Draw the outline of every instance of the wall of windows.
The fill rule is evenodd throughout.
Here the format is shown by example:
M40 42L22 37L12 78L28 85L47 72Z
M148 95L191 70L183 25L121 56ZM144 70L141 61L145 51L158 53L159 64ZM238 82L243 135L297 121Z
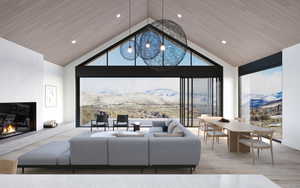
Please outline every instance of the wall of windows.
M269 127L275 130L274 138L280 140L282 139L282 66L279 66L241 76L240 77L240 116L252 124L257 125L263 127Z
M108 112L111 118L115 118L117 114L128 114L130 119L139 118L173 118L183 120L183 115L187 122L186 126L193 126L193 117L197 117L198 114L209 113L213 114L217 109L218 113L222 113L222 108L218 108L216 101L221 101L222 95L217 94L222 90L221 83L223 83L223 67L219 65L210 59L187 46L177 46L179 50L185 48L186 52L180 64L175 66L165 59L172 58L167 52L162 52L162 57L153 63L147 64L138 56L137 50L134 50L134 57L132 61L122 58L120 48L130 40L138 40L139 35L149 26L146 26L102 51L87 60L76 67L76 127L88 125L90 120L94 119L98 111L104 111ZM187 83L185 88L181 88L181 79L185 79ZM170 90L171 83L175 83L177 89ZM163 80L169 80L169 84L162 86ZM168 41L172 42L174 39L168 37ZM186 96L184 104L181 99ZM159 32L163 37L164 33ZM218 82L213 80L218 78ZM156 86L152 89L150 86ZM203 80L203 84L199 79ZM191 89L195 89L193 93ZM184 108L185 113L182 114Z

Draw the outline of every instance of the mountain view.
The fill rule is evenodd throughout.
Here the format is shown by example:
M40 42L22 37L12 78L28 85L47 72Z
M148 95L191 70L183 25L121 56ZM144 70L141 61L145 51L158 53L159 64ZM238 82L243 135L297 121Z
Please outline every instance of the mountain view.
M251 104L250 103L251 108L257 108L261 107L265 105L271 104L277 102L281 102L282 100L282 93L281 91L274 94L270 95L252 95L248 98L250 98L250 102Z
M109 118L116 118L118 114L128 114L130 118L139 118L143 119L154 118L177 118L179 115L179 97L178 84L177 80L169 79L170 80L160 79L161 83L156 79L150 79L149 79L136 83L136 80L130 79L122 84L118 83L117 87L112 86L109 88L103 86L93 90L81 89L80 99L81 119L81 124L86 124L90 122L90 120L95 119L95 114L100 111L104 111L109 114ZM143 85L143 87L136 88L136 85ZM153 82L157 84L153 86ZM170 87L175 84L177 86Z
M282 67L278 66L273 68L249 74L245 75L241 77L241 113L242 117L251 122L252 124L264 127L269 127L275 130L274 138L278 139L282 139L282 99L283 95L282 88Z

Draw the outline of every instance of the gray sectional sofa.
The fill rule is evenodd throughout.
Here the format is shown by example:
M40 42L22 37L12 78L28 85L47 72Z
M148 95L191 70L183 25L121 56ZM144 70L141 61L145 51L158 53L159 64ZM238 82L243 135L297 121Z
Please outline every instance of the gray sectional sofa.
M173 121L172 131L168 128L168 133L162 133L162 127L167 123L163 122L154 122L148 133L138 136L125 136L119 137L107 134L104 136L96 136L91 133L80 135L73 138L68 141L62 142L53 142L40 147L19 157L19 165L23 170L27 167L41 167L45 166L50 167L69 167L73 168L86 167L120 167L124 166L131 167L172 167L189 167L193 169L198 165L200 158L201 144L200 139L179 123ZM173 136L172 132L176 126L177 132L183 132L182 136Z

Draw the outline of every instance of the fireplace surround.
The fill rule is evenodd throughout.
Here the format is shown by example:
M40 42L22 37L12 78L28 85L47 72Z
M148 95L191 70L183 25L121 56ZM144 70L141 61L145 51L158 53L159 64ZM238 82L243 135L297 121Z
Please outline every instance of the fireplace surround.
M20 102L16 103L0 103L0 139L8 138L14 136L26 133L32 131L36 131L36 103L34 102Z

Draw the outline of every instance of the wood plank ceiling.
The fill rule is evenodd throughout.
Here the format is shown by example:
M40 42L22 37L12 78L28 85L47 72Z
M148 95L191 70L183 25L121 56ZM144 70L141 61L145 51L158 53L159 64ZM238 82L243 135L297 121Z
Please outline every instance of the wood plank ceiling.
M233 65L241 65L277 52L300 42L300 0L294 0L199 0L165 0L165 17L175 21L181 25L185 31L189 40L200 46ZM61 65L65 65L124 31L128 28L128 0L0 0L0 37L13 41L21 45L42 53L48 61ZM132 11L133 25L147 18L147 0L133 0ZM154 19L161 19L161 0L150 0L150 16ZM70 44L73 39L78 40L76 45ZM178 13L182 14L182 19L176 18ZM222 45L221 40L226 40L228 44ZM117 13L121 14L120 19L115 18Z

